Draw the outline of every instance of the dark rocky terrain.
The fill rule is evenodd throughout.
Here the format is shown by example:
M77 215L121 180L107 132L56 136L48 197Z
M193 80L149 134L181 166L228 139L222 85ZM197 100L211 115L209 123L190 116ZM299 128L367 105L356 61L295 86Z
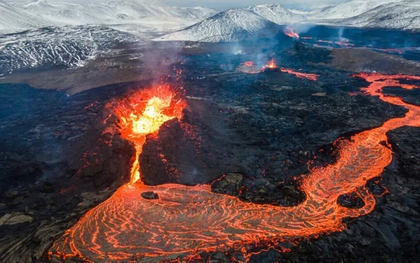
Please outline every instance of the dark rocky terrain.
M157 137L148 138L140 158L143 179L148 185L172 182L190 185L211 182L213 191L238 196L244 201L290 206L300 202L306 197L299 189L299 176L308 172L308 166L324 165L335 161L333 142L339 137L348 137L357 132L379 126L390 118L404 115L405 109L387 104L374 97L348 95L367 85L365 81L350 76L355 67L335 62L342 53L290 43L286 47L268 50L272 43L263 42L254 52L277 58L278 65L321 75L316 82L299 78L275 69L258 74L245 74L235 70L239 63L256 58L254 53L240 55L224 54L229 45L217 44L180 50L176 55L162 47L156 51L166 59L156 65L144 64L155 70L156 76L145 73L138 76L143 82L128 82L136 79L126 78L123 73L112 82L125 82L79 92L75 85L81 79L68 77L75 95L67 96L65 92L34 89L24 84L0 84L0 97L3 102L0 107L0 262L48 262L46 252L54 240L79 219L86 211L106 199L121 185L128 182L134 147L118 135L116 118L106 104L133 90L154 84L149 79L163 77L183 92L187 103L183 119L169 121L162 126ZM405 127L388 133L394 152L394 161L385 171L381 180L371 181L369 189L380 196L386 187L389 193L379 198L374 212L364 217L348 220L348 230L309 240L304 240L289 253L280 253L271 249L252 256L250 262L415 262L420 251L419 148L420 128ZM211 262L229 262L242 257L233 250L225 253L204 253L200 257ZM403 97L407 101L420 105L420 93L391 88L387 92ZM379 64L393 63L395 56L370 52ZM401 58L400 72L411 73L420 66ZM361 59L359 67L368 70L387 71L386 67L378 69L369 61ZM344 197L339 203L349 207L361 205L350 197ZM110 69L104 68L93 74L98 78ZM348 48L355 57L366 55ZM113 59L123 65L124 59L120 56ZM28 76L25 81L35 81L36 75ZM9 79L18 82L18 75L11 75ZM95 66L85 69L94 72ZM244 50L252 49L244 43ZM116 72L124 72L122 65ZM127 52L137 53L138 48Z

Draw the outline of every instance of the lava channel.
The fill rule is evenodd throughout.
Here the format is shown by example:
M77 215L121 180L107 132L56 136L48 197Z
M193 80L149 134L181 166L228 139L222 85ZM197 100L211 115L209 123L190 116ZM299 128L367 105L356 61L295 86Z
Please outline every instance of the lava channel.
M243 253L247 261L254 252L248 252L247 248L260 244L278 244L284 240L296 244L300 238L311 238L345 229L344 218L364 216L374 209L376 202L375 198L365 187L367 181L380 175L392 160L392 151L387 141L386 132L404 126L420 127L420 107L406 103L401 98L383 95L383 86L399 86L405 89L416 89L420 87L401 83L401 79L420 79L416 76L368 74L363 73L354 76L366 79L371 85L361 89L365 95L377 96L382 100L392 104L404 107L408 110L405 116L388 120L382 126L355 134L350 140L340 139L336 142L338 146L338 158L336 163L312 170L310 174L302 176L302 188L307 197L305 201L294 207L283 207L249 203L228 195L212 193L209 185L188 186L173 184L154 186L147 186L141 183L141 177L137 183L127 184L118 189L113 196L88 212L60 238L55 242L50 250L50 257L60 260L74 258L88 262L155 262L165 260L172 260L178 257L185 259L192 258L202 251L223 251L234 248ZM135 127L147 112L148 106L156 103L149 102L156 96L144 96L145 102L139 95L136 99L128 99L117 112L123 122L122 135L136 144L143 141L148 126L141 126L138 134ZM154 108L157 113L158 125L167 118L178 117L181 109L185 104L171 96L171 102ZM336 201L340 195L355 192L362 198L365 205L361 208L351 209L340 206ZM160 198L151 200L140 197L142 192L153 191ZM136 107L136 103L142 104L141 110L130 113ZM128 115L132 120L123 119ZM157 96L160 100L169 101Z

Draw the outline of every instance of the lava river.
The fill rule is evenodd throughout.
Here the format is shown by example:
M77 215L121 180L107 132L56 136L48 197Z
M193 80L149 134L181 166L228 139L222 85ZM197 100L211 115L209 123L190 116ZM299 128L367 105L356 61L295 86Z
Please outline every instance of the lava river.
M203 251L213 251L234 248L243 253L247 260L252 253L246 250L254 244L277 244L283 241L293 242L301 238L310 238L336 231L342 231L346 227L342 220L348 217L359 217L371 212L376 204L375 197L364 187L368 180L381 175L384 169L392 160L392 151L387 141L386 132L404 126L420 126L420 107L406 103L401 98L383 95L383 86L399 86L405 89L412 89L420 87L401 83L402 79L420 80L420 77L401 75L386 75L361 73L354 76L366 79L371 85L361 90L366 95L377 96L383 101L404 107L408 110L405 117L389 119L380 127L358 133L349 140L340 139L336 142L339 148L337 162L330 165L312 170L310 174L303 176L301 188L306 194L306 200L295 207L284 207L243 202L237 198L221 194L212 193L209 185L188 186L173 184L168 184L157 186L146 186L139 181L122 186L113 196L88 212L54 244L50 251L51 258L62 260L74 258L89 262L153 262L181 257L185 258ZM148 96L149 101L140 103L142 111L131 113L149 115L145 120L140 116L130 115L123 117L132 106L125 106L116 113L122 120L122 136L134 142L138 149L149 130L142 124L156 121L159 125L170 118L179 118L185 103L167 94L165 98ZM358 209L350 209L340 206L337 202L339 195L355 192L364 200L365 205ZM158 194L158 199L149 200L141 197L142 192L152 191ZM159 107L154 104L158 100L167 101ZM138 166L134 170L134 174L138 172Z

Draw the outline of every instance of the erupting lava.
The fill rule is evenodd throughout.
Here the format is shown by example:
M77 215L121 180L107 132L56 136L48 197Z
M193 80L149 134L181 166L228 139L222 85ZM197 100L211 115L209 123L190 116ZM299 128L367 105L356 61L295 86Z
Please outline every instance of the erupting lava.
M128 98L122 100L115 109L115 113L119 118L121 122L121 137L133 142L135 146L136 151L134 163L131 170L131 185L140 179L139 167L139 157L141 153L143 145L146 139L146 134L151 134L159 130L160 126L165 122L171 119L176 118L180 119L182 116L182 111L186 105L183 100L174 98L174 93L169 85L162 85L154 87L153 89L147 89L133 94Z
M267 62L267 65L263 68L267 68L272 69L278 68L276 64L274 57L272 60L271 58L271 60Z
M299 78L303 79L304 78L312 81L316 81L319 75L315 74L298 72L291 69L281 67L280 70L282 72L294 75ZM265 71L267 69L278 69L278 67L276 63L274 58L267 62L267 64L261 70L261 71ZM245 73L250 73L240 68L239 69L239 70ZM250 62L245 62L248 63Z
M284 33L288 36L292 38L298 39L300 38L299 34L298 34L295 32L294 32L293 28L289 27L285 27L287 28L284 31Z
M312 170L310 174L303 176L301 188L306 194L306 200L295 207L283 207L243 202L237 198L221 194L212 193L209 185L187 186L172 184L149 186L138 184L123 186L109 199L92 209L61 237L54 244L50 251L51 256L64 259L72 257L91 262L153 262L184 257L204 251L222 251L232 247L245 254L247 260L251 254L247 249L259 244L280 249L279 241L288 241L294 243L298 239L304 237L315 237L319 235L342 230L346 227L342 220L348 217L359 217L371 212L376 204L375 197L364 187L367 181L380 175L392 159L392 151L387 141L386 132L406 125L420 127L420 107L406 103L401 98L383 95L382 90L384 86L399 86L405 89L420 88L413 85L401 84L400 79L411 79L420 80L420 77L401 75L360 74L356 75L372 83L362 90L366 95L377 96L383 101L404 107L408 110L405 117L389 119L382 126L356 134L349 140L340 139L336 142L339 148L337 163ZM137 144L143 142L145 133L149 131L153 132L165 119L179 117L182 102L157 96L163 103L152 101L154 96L139 95L126 99L116 111L122 122L121 135ZM364 200L364 207L357 209L350 209L340 206L336 201L341 194L357 193ZM140 193L150 190L158 194L159 199L150 200L141 198ZM153 117L149 118L149 106Z

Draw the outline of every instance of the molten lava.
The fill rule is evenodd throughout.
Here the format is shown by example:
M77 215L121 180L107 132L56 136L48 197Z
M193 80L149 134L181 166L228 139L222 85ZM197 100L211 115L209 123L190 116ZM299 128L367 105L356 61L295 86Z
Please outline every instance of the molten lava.
M264 69L266 68L273 69L278 68L276 64L274 57L272 60L271 58L271 60L267 62L267 64L264 68Z
M172 88L168 85L161 85L153 88L134 93L128 98L126 98L119 102L114 111L121 122L121 137L133 142L134 143L136 152L134 162L131 171L131 184L137 182L140 178L139 168L140 170L139 157L147 134L152 134L159 130L160 126L165 122L171 119L176 118L180 119L182 116L182 111L185 107L185 102L180 99L175 98Z
M238 69L239 71L250 74L256 74L261 72L260 70L256 69L255 64L253 61L247 61L243 63L238 67Z
M299 39L300 36L293 30L294 29L290 27L286 27L286 30L285 28L284 33L288 36L292 38Z
M252 61L247 61L242 64L245 66L250 67L254 67L255 65L256 64Z
M282 72L294 75L297 77L302 79L305 78L309 80L316 81L319 75L315 74L298 72L291 69L283 68L283 67L279 69ZM275 69L279 67L277 66L274 58L267 62L266 66L262 68L262 71L264 71L267 69Z
M319 75L315 74L307 73L298 72L291 69L283 68L279 69L283 72L294 75L299 78L303 79L304 78L313 81L317 81L317 79Z
M374 196L366 188L366 181L379 176L392 160L392 151L387 141L386 132L406 125L420 127L420 107L406 103L401 98L383 95L382 90L384 86L399 86L405 89L416 89L420 87L400 83L400 79L409 79L420 80L420 77L401 75L360 74L354 75L365 79L372 84L362 89L366 95L377 96L383 101L406 108L408 111L404 117L390 119L379 127L356 134L349 140L339 139L337 143L338 147L338 158L336 163L312 170L310 174L303 176L301 188L306 194L306 200L295 207L282 207L244 202L235 197L213 193L209 185L188 186L173 184L168 184L157 186L136 185L122 187L110 198L91 210L84 216L58 240L54 244L50 251L50 255L61 259L74 258L89 262L154 262L182 257L187 259L203 251L223 251L233 247L244 254L247 260L254 251L248 253L247 248L261 244L271 247L281 241L288 241L295 244L299 238L313 237L345 229L344 218L362 216L372 211L376 203ZM184 104L172 98L169 100L156 96L166 103L149 102L154 97L140 93L133 98L126 99L116 111L122 122L121 134L136 144L144 140L144 133L149 130L144 124L143 117L150 121L148 107L152 107L153 119L160 123L168 118L176 118L181 113L176 105ZM365 205L361 208L348 209L339 205L337 199L341 194L357 193L363 200ZM141 198L141 192L154 191L160 198L152 200Z

